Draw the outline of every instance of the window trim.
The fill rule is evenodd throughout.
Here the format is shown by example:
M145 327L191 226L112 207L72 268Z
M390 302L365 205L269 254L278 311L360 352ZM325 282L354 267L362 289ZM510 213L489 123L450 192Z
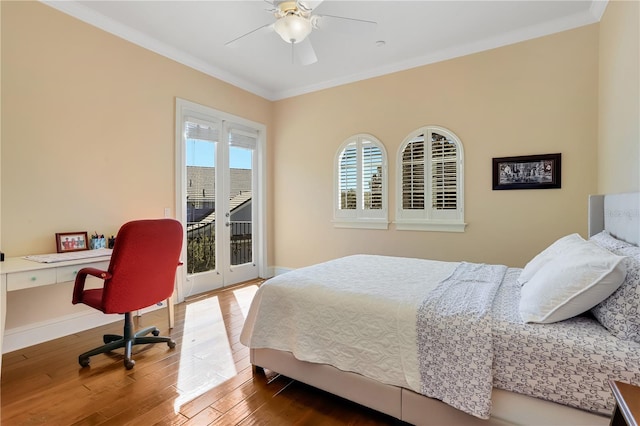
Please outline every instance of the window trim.
M334 172L333 187L334 211L332 223L337 228L376 229L388 229L389 222L388 213L388 159L386 150L381 141L371 134L361 133L349 137L340 145L334 157ZM362 205L363 196L362 167L362 142L366 140L370 142L380 150L382 154L382 209L364 209ZM356 209L347 211L340 209L340 200L341 196L340 185L340 163L341 155L348 145L354 142L356 143L357 170L356 205Z
M398 230L451 232L464 232L467 225L464 221L464 152L462 143L458 137L448 129L438 126L424 126L410 133L399 147L397 152L396 163L396 217L393 222ZM456 144L456 171L457 207L454 214L443 214L430 206L432 197L431 150L431 144L427 149L427 140L431 140L431 133L440 133ZM404 150L411 141L421 134L425 134L425 170L424 189L425 205L424 209L414 210L404 210L403 205L403 170L402 166Z

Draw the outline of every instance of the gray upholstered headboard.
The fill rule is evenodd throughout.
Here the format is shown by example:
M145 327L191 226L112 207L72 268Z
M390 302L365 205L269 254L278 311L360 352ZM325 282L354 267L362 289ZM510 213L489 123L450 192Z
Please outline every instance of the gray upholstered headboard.
M611 234L617 238L636 245L640 245L640 192L635 192L631 193L612 194L602 195L591 195L589 198L589 227L588 232L590 236L594 235L603 230L607 230Z

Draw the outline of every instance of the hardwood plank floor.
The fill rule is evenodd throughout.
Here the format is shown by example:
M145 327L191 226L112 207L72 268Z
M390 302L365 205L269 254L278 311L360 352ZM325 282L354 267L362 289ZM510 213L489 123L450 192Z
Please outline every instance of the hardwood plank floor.
M285 425L382 425L401 424L392 418L269 371L254 376L249 360L249 350L238 341L246 312L260 281L254 281L191 299L176 306L175 328L169 331L165 309L157 310L136 319L136 328L157 324L163 335L170 335L178 343L173 351L163 344L137 346L134 350L135 368L127 371L123 366L122 349L106 355L93 356L89 367L81 368L76 360L79 354L101 344L103 333L121 334L122 323L118 322L5 354L3 358L0 394L0 422L4 425Z

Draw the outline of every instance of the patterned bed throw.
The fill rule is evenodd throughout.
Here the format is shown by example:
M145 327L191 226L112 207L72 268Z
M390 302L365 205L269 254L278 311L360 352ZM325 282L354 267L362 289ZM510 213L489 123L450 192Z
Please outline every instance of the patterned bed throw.
M417 313L417 335L418 357L421 380L421 391L424 395L438 399L456 408L483 419L489 419L491 410L492 371L493 355L492 328L492 303L507 270L507 266L466 263L459 264L451 275L439 283L437 287L424 299Z

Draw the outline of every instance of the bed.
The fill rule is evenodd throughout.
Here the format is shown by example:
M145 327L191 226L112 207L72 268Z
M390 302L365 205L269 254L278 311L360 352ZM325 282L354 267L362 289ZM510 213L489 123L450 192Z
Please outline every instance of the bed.
M613 379L640 385L640 341L637 320L640 254L640 193L589 197L589 242L575 234L561 238L533 259L524 269L502 266L366 255L349 256L279 275L261 286L252 302L240 341L250 347L251 363L257 369L269 369L413 424L558 424L608 424L614 402L606 380ZM539 301L567 281L568 273L583 274L582 270L603 268L587 287L572 289L572 298L550 307ZM590 268L569 267L575 262L589 262Z

